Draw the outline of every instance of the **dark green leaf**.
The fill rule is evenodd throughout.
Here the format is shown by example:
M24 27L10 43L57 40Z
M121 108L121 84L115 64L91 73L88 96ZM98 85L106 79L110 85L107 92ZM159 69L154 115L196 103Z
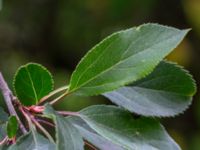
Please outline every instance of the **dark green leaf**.
M0 145L0 150L8 150L8 148L9 146L5 144L4 145Z
M0 124L0 141L1 141L7 136L6 127L6 123L2 124Z
M4 112L3 108L0 107L0 141L4 139L7 135L6 130L6 123L8 120L8 114L5 112Z
M56 148L55 149L55 144L51 143L48 139L44 138L43 136L38 133L37 132L36 130L32 128L31 130L32 131L27 134L19 138L17 142L15 143L17 144L15 144L8 149L11 150L55 150Z
M79 118L71 117L69 118L68 116L69 121L73 123L73 124L79 131L84 138L86 140L92 144L97 148L101 150L123 150L123 148L119 147L121 146L115 144L101 136L89 127L84 121Z
M16 116L10 116L7 124L7 134L9 138L12 138L16 136L18 128L18 122Z
M37 104L39 100L53 90L53 82L52 77L50 73L47 69L40 65L35 63L30 63L21 67L17 72L14 79L14 86L15 92L18 98L21 102L24 105L28 106Z
M0 107L0 124L6 122L8 119L8 114L4 111L2 107Z
M56 113L51 106L47 105L46 105L45 109L44 114L53 119L56 125L56 139L57 150L83 150L84 148L84 143L82 137L79 132L68 120L68 119L61 116Z
M81 118L94 130L99 134L112 142L121 146L125 149L132 150L137 150L135 149L142 150L180 150L179 146L175 143L165 130L159 123L159 122L154 119L141 117L142 118L133 118L132 114L124 110L114 106L105 106L102 105L98 106L92 106L85 109L81 111Z
M178 65L163 61L159 65L150 75L143 79L129 86L123 87L115 91L109 93L103 94L113 102L120 106L124 107L130 111L141 115L148 116L173 116L178 114L182 112L188 108L192 101L192 97L196 91L196 86L192 77L188 73L188 72Z
M90 51L86 55L81 61L72 75L70 83L69 92L77 91L77 93L85 95L95 95L110 91L137 80L142 78L152 72L156 65L176 47L182 40L186 34L187 34L188 30L181 30L156 24L144 24L144 25L115 33L108 37L98 44Z

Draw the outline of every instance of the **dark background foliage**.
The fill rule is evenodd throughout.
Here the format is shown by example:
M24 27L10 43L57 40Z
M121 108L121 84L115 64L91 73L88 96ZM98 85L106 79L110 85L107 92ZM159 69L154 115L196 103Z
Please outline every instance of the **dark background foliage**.
M199 51L200 43L200 0L169 0L165 1L161 0L33 0L3 0L3 8L0 12L0 69L3 73L11 86L13 75L18 67L28 62L35 62L43 64L53 73L56 83L56 87L64 85L68 82L71 73L82 56L93 46L106 36L115 31L127 28L149 22L153 22L176 27L181 29L186 28L192 28L192 30L186 38L181 44L168 58L173 61L177 61L180 64L185 66L194 76L198 84L200 81L200 49ZM199 93L197 93L192 105L184 114L176 117L177 118L163 119L162 121L165 125L167 129L180 145L186 150L198 150L200 146L200 108ZM78 110L89 105L100 103L110 103L102 97L77 97L71 96L55 106L59 109ZM3 101L1 101L3 106Z

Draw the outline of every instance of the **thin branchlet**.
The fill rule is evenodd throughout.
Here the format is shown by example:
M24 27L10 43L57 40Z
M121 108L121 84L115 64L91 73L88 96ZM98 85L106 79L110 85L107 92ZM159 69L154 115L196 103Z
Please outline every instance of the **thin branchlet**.
M13 102L15 98L13 95L13 94L9 88L1 73L0 71L0 89L2 92L4 99L5 102L8 108L8 110L11 116L12 115L16 116L16 117L19 124L19 126L23 134L26 134L27 132L27 131L23 124L19 118L18 114L17 114L15 109L13 105Z
M29 123L29 127L30 129L32 125L30 124L34 123L37 128L41 130L48 139L53 143L55 143L54 140L47 130L37 121L33 115L28 112L24 110L22 106L20 106L20 109L22 113L28 122Z
M63 91L66 91L68 88L68 86L64 86L64 87L59 88L53 91L47 95L40 99L38 105L44 102L50 98L51 97Z

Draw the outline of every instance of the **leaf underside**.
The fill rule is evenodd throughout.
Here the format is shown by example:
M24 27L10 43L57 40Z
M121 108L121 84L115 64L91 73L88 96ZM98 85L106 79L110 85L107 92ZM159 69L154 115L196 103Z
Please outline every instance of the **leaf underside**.
M133 150L145 150L149 149L154 150L180 150L179 146L177 145L167 133L163 127L159 122L154 119L142 117L140 118L133 118L132 114L124 110L114 106L98 105L96 106L92 106L85 109L81 111L81 118L94 130L100 135L118 145L123 147L124 149Z
M152 72L156 65L176 47L182 40L189 30L181 30L156 24L144 24L144 25L115 33L108 37L98 44L88 52L78 65L72 75L70 82L69 92L74 92L75 90L78 94L87 95L95 95L114 90L119 87L127 84L142 78Z
M6 123L0 123L0 141L1 141L7 136L6 127Z
M103 94L104 96L108 98L114 103L127 109L132 112L145 116L173 116L181 113L188 108L192 101L192 97L196 91L196 86L194 81L191 75L185 70L181 67L175 64L169 62L163 61L156 68L152 73L142 80L138 81L131 85L123 87L115 91Z
M0 141L4 139L7 135L6 128L6 123L8 120L8 114L5 112L4 111L2 107L0 107Z
M29 127L30 131L26 134L22 136L17 140L15 144L9 147L8 150L24 150L22 149L31 150L55 150L55 144L50 142L50 141L37 132L36 127L31 124L29 124Z
M55 149L55 144L51 143L48 139L44 138L43 136L38 133L37 132L35 129L31 129L33 130L31 131L27 134L19 138L17 142L15 142L17 143L8 148L8 150L55 150L56 148Z
M84 150L84 143L82 137L79 132L68 120L68 119L61 116L57 114L56 113L50 105L46 105L44 113L46 115L53 119L56 125L56 144L57 150Z
M97 148L101 150L124 150L123 148L118 145L115 144L105 138L101 136L89 127L84 121L79 118L75 117L66 117L70 120L69 121L73 123L74 125L79 131L85 140L92 144Z
M0 109L0 124L4 122L8 121L8 115L1 106Z

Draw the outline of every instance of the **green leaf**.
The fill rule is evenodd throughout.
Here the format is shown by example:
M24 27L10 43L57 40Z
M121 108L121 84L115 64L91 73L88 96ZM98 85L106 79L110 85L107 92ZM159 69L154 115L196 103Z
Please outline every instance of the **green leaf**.
M156 65L176 47L182 40L189 30L181 30L156 24L144 24L144 25L115 33L108 37L91 49L81 61L72 75L70 83L69 92L77 91L77 93L85 95L95 95L114 90L124 85L142 78L152 72Z
M7 150L8 149L8 145L3 144L5 145L0 145L0 150Z
M158 66L150 75L143 79L129 86L123 87L117 90L112 92L107 93L103 94L108 98L114 103L127 109L132 112L142 115L147 116L173 116L178 114L182 112L188 108L192 101L192 97L196 91L196 86L192 77L188 72L181 67L175 64L168 62L162 61Z
M16 136L18 128L18 122L16 116L10 116L7 124L7 134L9 138L12 138Z
M4 123L0 124L0 141L1 141L7 136L6 129L6 123L2 124Z
M115 144L101 136L89 127L84 121L79 118L75 117L66 117L70 120L69 121L73 123L73 124L79 131L85 140L92 144L93 145L97 148L101 150L124 150L123 148L118 145Z
M5 112L4 111L2 107L0 107L0 141L1 141L7 136L6 129L6 123L8 120L8 114Z
M8 148L9 146L5 144L4 145L0 145L0 150L8 150Z
M142 150L180 150L179 146L177 145L167 133L162 125L158 124L160 123L154 119L141 117L142 118L134 118L131 113L117 107L113 106L108 106L100 105L98 106L92 106L85 109L80 112L82 119L94 130L99 134L112 142L121 146L125 149L132 150L137 150L135 149Z
M48 139L44 138L43 136L38 133L37 132L32 126L31 128L31 132L30 132L27 134L19 138L17 142L15 142L17 143L13 145L7 150L55 150L55 144L51 143Z
M53 87L53 82L52 77L50 73L47 69L40 65L35 63L30 63L21 67L17 72L14 79L14 89L17 96L21 103L26 106L29 106L37 104L40 99L48 94L52 91Z
M44 113L47 116L53 119L56 125L56 139L57 150L84 150L84 143L82 137L77 129L69 122L67 118L62 117L62 116L57 114L50 105L46 105Z

